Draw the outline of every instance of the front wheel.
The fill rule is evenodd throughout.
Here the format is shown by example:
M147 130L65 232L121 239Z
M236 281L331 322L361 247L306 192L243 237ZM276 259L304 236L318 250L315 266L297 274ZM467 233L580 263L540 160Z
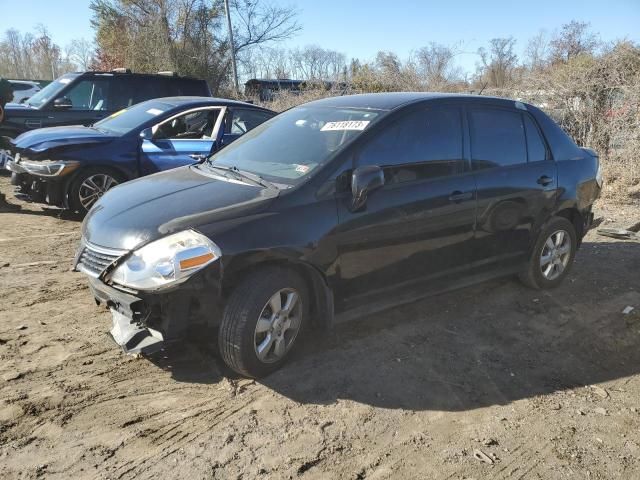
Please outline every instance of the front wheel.
M103 196L107 191L123 181L120 175L108 169L94 168L90 168L80 172L70 185L68 192L69 197L68 201L70 208L74 211L82 214L86 214L97 200Z
M285 362L300 336L308 314L308 295L306 283L296 272L282 268L268 268L250 273L231 294L224 311L219 331L218 341L221 354L226 364L236 372L249 377L261 377L278 369Z
M528 263L524 271L519 276L525 285L537 289L547 289L557 287L568 274L573 263L577 247L577 237L574 225L564 217L554 217L542 230L532 252Z

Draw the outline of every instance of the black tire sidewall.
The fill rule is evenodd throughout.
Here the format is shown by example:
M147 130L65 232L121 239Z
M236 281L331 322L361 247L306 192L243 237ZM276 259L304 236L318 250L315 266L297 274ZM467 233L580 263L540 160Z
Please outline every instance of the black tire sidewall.
M538 288L545 289L549 289L554 288L561 284L571 270L577 249L577 237L574 225L569 220L562 217L556 217L549 221L541 232L533 250L529 263L530 277ZM540 257L545 243L549 236L559 230L564 230L569 234L571 241L571 250L569 260L565 269L557 279L550 280L544 277L540 268Z
M282 268L265 268L251 273L232 293L223 314L218 337L220 351L226 364L238 373L258 378L267 375L280 368L291 356L299 344L307 323L309 308L309 295L306 283L296 272ZM282 359L271 363L265 363L260 360L255 352L254 339L255 330L259 315L266 304L274 293L285 288L293 288L299 293L302 304L302 317L300 327L292 346ZM230 341L234 336L238 342Z

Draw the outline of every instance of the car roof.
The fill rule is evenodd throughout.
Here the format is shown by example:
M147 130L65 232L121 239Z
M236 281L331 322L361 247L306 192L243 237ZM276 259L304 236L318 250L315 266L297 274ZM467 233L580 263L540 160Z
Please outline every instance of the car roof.
M39 84L37 82L28 80L14 80L8 79L9 83L27 84L30 85L35 86L39 86Z
M235 100L212 97L196 96L176 96L172 97L163 97L147 100L147 102L159 102L176 107L188 105L199 106L208 106L212 105L227 106L233 106L247 108L251 108L271 112L271 110L249 103Z
M387 93L376 93L349 95L330 97L310 102L306 105L346 108L360 108L382 110L393 110L414 103L437 100L448 100L461 101L467 103L481 103L514 107L514 100L496 97L468 94L439 93L435 92L389 92Z

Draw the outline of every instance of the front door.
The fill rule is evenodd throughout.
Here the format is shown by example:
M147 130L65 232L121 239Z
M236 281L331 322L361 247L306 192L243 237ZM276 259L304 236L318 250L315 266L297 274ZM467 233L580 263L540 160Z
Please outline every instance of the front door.
M502 265L507 266L526 259L537 229L554 207L557 194L557 169L538 127L533 118L525 110L488 107L474 107L468 109L472 163L478 190L478 219L473 251L475 264L492 268Z
M45 107L50 113L42 118L41 124L29 126L33 128L73 125L90 125L111 114L114 110L110 108L109 102L110 78L97 76L83 79L64 90Z
M385 186L370 196L363 211L353 213L350 209L351 195L338 198L339 225L336 236L339 262L338 292L347 297L363 297L382 290L440 276L466 268L469 262L476 208L475 182L465 160L461 109L454 106L442 106L435 108L420 108L401 117L356 153L355 166L376 165L382 167L385 175Z
M215 152L219 130L225 110L218 107L206 107L193 109L179 114L166 120L152 128L153 135L151 139L143 139L141 147L140 164L141 176L194 163L200 159Z

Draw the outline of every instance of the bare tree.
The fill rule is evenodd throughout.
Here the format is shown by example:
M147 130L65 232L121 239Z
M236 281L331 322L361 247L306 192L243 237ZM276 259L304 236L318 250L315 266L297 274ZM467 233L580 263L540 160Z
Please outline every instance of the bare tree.
M77 65L79 69L85 71L90 70L95 60L95 49L93 43L83 38L75 39L71 41L67 48L67 56L73 63Z
M597 35L590 31L590 24L585 22L579 22L574 20L569 23L563 25L559 33L550 41L551 55L554 62L562 61L566 62L571 58L581 54L593 54L600 43Z
M291 7L281 7L258 0L233 0L231 3L235 18L234 29L236 37L235 46L236 52L240 52L248 47L286 40L290 38L302 29L296 18L298 14L297 10Z
M550 50L550 46L547 34L544 30L540 30L536 35L529 40L525 49L525 63L530 69L535 71L540 70L547 66L549 60Z
M456 54L453 49L447 46L432 42L427 46L423 47L417 51L416 57L418 72L424 79L425 85L427 89L436 90L441 90L448 84L458 81L461 76L460 71L454 64L454 59Z
M478 49L482 64L480 73L482 80L486 82L490 87L503 88L512 80L514 71L517 66L518 58L514 51L516 40L512 37L506 38L495 38L490 41L490 46L489 51L483 48Z
M92 24L96 31L97 55L98 68L129 67L140 72L151 72L161 70L173 70L179 73L207 79L212 90L217 93L229 86L231 60L228 36L222 22L224 15L221 2L217 0L92 0L91 7L93 13ZM290 37L300 29L295 19L297 14L296 10L274 6L265 0L235 0L230 3L234 29L235 50L239 63L247 65L247 58L255 57L250 51Z
M324 49L316 45L310 45L301 49L297 48L290 52L290 59L293 72L298 78L308 80L329 80L333 81L338 80L346 67L346 59L344 54L331 50Z

